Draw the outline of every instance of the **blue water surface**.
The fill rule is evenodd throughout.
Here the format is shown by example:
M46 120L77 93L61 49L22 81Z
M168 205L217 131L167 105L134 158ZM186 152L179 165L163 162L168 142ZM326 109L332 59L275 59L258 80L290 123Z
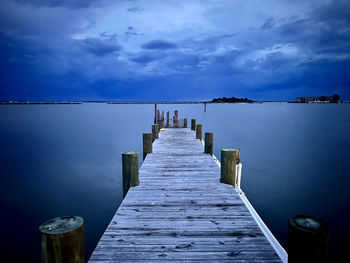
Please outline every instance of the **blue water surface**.
M154 105L119 105L86 103L81 105L12 105L0 106L0 168L1 250L0 261L10 257L12 262L40 262L40 234L37 227L46 220L61 215L81 215L85 221L85 237L86 259L90 256L100 237L116 211L122 199L121 174L121 151L138 150L142 158L142 132L151 132ZM350 193L348 189L350 174L348 163L350 155L350 105L338 104L307 104L265 103L261 104L209 104L205 113L202 104L180 105L158 105L164 111L178 109L180 117L194 118L203 125L203 132L214 132L214 154L219 157L221 148L240 148L243 166L242 187L251 203L279 241L287 249L288 230L287 219L296 214L307 214L322 218L329 223L331 231L331 256L333 262L350 261L347 250L350 246L348 223L350 219Z

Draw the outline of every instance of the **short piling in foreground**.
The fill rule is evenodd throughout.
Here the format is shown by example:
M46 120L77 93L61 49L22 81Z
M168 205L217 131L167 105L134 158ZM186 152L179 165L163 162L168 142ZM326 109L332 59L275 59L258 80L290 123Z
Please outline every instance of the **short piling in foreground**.
M196 119L191 119L191 130L195 131L196 127Z
M221 152L221 175L220 182L232 185L235 187L236 183L236 166L240 161L240 150L238 149L222 149Z
M321 220L314 217L302 215L296 215L298 216L291 217L288 221L288 244L289 248L288 253L288 263L301 263L305 262L312 263L324 263L328 262L329 246L329 228L327 223Z
M212 155L213 153L213 133L211 132L206 132L205 135L205 142L204 153L207 153Z
M145 159L147 154L150 153L152 153L152 133L143 133L143 160Z
M123 152L122 155L122 167L123 187L123 197L125 197L130 187L136 186L139 185L139 173L138 164L139 156L138 152L134 151L129 151L131 152Z
M202 140L202 124L197 124L196 127L196 139Z
M158 126L159 125L156 124L152 125L152 142L156 139L158 139L159 131Z
M83 218L76 216L61 216L63 217L58 217L45 222L39 227L41 234L42 258L42 262L47 263L64 263L69 262L80 263L84 263L84 222Z

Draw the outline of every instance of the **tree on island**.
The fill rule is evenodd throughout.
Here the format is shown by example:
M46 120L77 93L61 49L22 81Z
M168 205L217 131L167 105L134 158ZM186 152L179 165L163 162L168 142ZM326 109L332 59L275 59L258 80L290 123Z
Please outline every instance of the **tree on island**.
M233 97L229 98L224 97L220 98L215 98L211 101L215 103L221 102L219 103L238 103L242 102L249 103L253 102L253 101L247 98L237 98Z
M340 96L338 94L334 94L332 97L332 103L338 103L339 99L340 101Z

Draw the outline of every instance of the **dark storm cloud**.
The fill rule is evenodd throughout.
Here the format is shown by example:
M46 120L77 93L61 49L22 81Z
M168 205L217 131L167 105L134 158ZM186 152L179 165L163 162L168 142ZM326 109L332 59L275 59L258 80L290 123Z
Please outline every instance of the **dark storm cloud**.
M116 42L113 38L106 39L94 38L88 38L81 40L77 40L78 45L85 50L97 56L101 57L120 50L121 48Z
M127 11L130 12L140 12L144 10L143 8L137 7L130 7L132 8L128 8Z
M160 53L146 52L148 53L142 52L138 53L140 54L133 55L129 58L130 60L144 65L150 63L150 62L158 60L162 58L161 54Z
M276 20L275 22L274 18L269 18L269 20L268 18L264 24L263 24L261 28L263 29L261 30L266 30L271 28L276 24Z
M350 96L349 86L350 36L350 2L342 0L314 0L286 2L269 0L252 5L246 1L204 1L199 0L185 1L178 0L158 1L147 0L129 1L86 1L2 0L0 4L0 57L3 69L0 80L2 87L8 87L8 94L16 85L17 78L11 78L12 86L6 75L30 77L37 74L32 83L27 81L32 87L40 78L40 73L49 76L46 81L66 78L69 84L73 71L75 78L81 78L81 83L103 82L105 86L112 87L114 82L125 83L134 87L133 81L142 87L142 81L156 86L162 76L164 84L171 79L174 83L183 83L183 88L177 89L179 94L185 90L197 91L194 87L205 89L208 94L235 96L234 92L238 90L264 98L264 91L280 93L283 88L288 94L299 95L304 91L317 93L319 89L328 90L333 94L337 89ZM26 67L30 67L32 74L24 73ZM233 17L232 10L240 10ZM183 78L185 78L189 86L184 85Z
M18 3L26 5L30 5L38 7L59 7L78 8L83 8L88 7L94 3L98 2L98 0L16 0Z
M142 48L145 49L173 49L177 48L177 46L176 44L169 41L163 40L152 40L142 45Z

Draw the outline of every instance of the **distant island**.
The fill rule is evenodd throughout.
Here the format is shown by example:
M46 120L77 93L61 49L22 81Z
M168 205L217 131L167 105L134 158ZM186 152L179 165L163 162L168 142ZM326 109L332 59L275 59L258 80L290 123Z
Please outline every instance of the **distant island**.
M215 98L210 102L215 103L253 103L254 101L247 98L239 98L233 97L229 98L224 97L220 98Z

